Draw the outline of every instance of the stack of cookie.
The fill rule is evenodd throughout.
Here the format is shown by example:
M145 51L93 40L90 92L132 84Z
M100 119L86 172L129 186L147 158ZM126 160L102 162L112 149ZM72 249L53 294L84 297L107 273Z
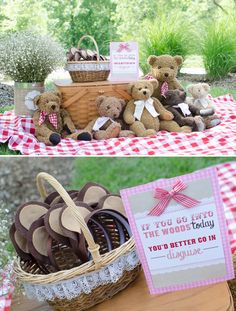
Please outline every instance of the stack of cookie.
M10 236L16 251L23 263L33 263L39 272L44 274L73 268L91 260L91 255L87 248L87 243L80 227L69 209L61 197L56 191L48 195L43 203L34 201L29 202L19 207L15 216L15 220L10 229ZM68 193L83 217L95 241L100 247L100 255L117 248L130 239L131 233L120 196L111 193L104 187L95 183L88 183L80 190L74 190L68 191Z
M96 60L104 61L108 59L105 56L101 55L99 55L100 58L98 59L98 55L96 51L93 51L89 49L85 49L72 47L73 48L70 48L66 55L67 55L67 61L98 61Z

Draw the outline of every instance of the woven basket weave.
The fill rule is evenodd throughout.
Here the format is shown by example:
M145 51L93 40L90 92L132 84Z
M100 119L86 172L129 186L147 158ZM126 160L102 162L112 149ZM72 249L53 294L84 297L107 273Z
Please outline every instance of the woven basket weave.
M68 280L79 276L83 276L89 273L94 272L111 264L124 255L135 249L134 242L132 238L119 247L103 255L100 254L99 249L99 245L96 244L84 220L75 204L66 191L55 178L46 173L40 173L37 177L37 186L42 198L45 199L47 195L43 182L46 181L58 192L63 199L78 223L78 226L83 233L88 245L88 249L93 259L85 264L69 270L65 270L54 273L50 273L46 275L42 274L38 274L38 269L34 270L31 264L22 264L19 259L16 261L15 268L16 274L21 282L36 285L49 285ZM90 294L81 293L78 297L71 299L57 299L47 302L57 311L81 311L89 308L110 298L122 290L139 275L140 268L140 264L132 270L123 272L122 276L114 283L105 284L94 288Z
M80 40L78 44L79 49L82 42L85 38L88 38L92 40L95 46L97 54L97 61L71 61L67 62L67 64L66 68L69 72L72 80L74 82L89 82L104 81L108 78L110 71L109 64L111 63L108 61L100 61L100 55L99 51L98 46L95 40L92 36L84 35Z

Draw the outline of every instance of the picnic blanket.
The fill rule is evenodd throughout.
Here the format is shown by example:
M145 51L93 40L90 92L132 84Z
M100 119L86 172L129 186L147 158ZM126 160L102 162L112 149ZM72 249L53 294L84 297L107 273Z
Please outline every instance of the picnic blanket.
M50 147L38 142L34 136L35 129L31 118L15 117L13 110L0 115L0 143L8 142L8 145L11 150L17 150L26 155L78 155L83 156L116 155L120 156L125 155L185 155L236 155L236 103L230 94L216 98L208 97L216 105L217 115L221 118L222 122L219 126L203 132L183 133L169 133L165 131L161 131L155 136L142 138L138 137L134 138L122 138L88 142L82 141L75 141L71 139L63 139L61 143L56 146Z

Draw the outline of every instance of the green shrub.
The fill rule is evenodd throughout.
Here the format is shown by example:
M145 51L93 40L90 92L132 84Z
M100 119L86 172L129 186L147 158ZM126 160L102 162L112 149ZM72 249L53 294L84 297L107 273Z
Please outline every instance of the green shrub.
M147 21L143 23L142 30L139 38L144 38L140 42L140 51L141 59L140 57L141 65L142 69L146 72L149 68L147 63L147 59L149 55L160 55L165 54L176 55L180 55L184 58L191 53L194 47L194 41L195 36L191 26L186 19L183 14L179 13L173 15L172 14L166 15L158 15L154 21Z
M230 18L222 20L217 22L213 22L210 26L206 27L206 32L202 44L202 53L205 67L209 78L213 80L222 78L226 76L229 72L236 68L236 49L235 36L236 32Z

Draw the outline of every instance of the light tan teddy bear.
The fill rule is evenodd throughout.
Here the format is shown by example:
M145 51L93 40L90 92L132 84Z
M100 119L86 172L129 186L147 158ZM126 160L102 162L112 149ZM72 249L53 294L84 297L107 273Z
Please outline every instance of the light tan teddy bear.
M123 124L121 116L123 109L126 104L124 100L115 97L99 96L96 100L97 107L99 115L99 117L91 121L87 126L85 130L89 132L92 132L93 136L96 140L100 140L121 137L134 137L135 135L133 131L123 129L124 124Z
M129 92L133 99L127 104L123 116L125 122L130 125L130 129L137 135L135 136L143 137L147 136L154 135L161 129L173 132L175 131L179 132L182 131L191 132L190 127L186 126L180 127L176 122L172 121L173 117L172 113L165 109L158 99L152 97L154 89L158 87L158 83L157 80L141 80L130 84L129 88Z
M164 96L165 99L165 93L169 90L173 90L177 89L184 90L177 78L178 69L182 65L183 61L182 57L178 55L174 56L166 55L154 56L156 55L152 55L148 57L148 62L151 67L150 73L143 78L148 80L153 78L157 80L159 84L154 93L153 96L157 98L162 102Z
M54 146L60 143L61 138L71 138L77 140L83 140L90 141L92 138L90 133L86 131L81 130L77 131L67 111L61 108L61 97L59 92L46 92L40 95L39 95L34 98L34 103L38 109L34 113L33 117L33 121L35 128L35 135L38 140L48 145Z
M206 125L207 130L208 129L218 125L222 122L221 121L215 114L215 109L214 105L210 102L208 98L207 98L210 91L210 86L206 83L199 83L197 84L191 85L187 88L188 92L193 96L191 97L187 97L187 100L186 98L187 103L193 105L198 110L198 114L203 117Z

